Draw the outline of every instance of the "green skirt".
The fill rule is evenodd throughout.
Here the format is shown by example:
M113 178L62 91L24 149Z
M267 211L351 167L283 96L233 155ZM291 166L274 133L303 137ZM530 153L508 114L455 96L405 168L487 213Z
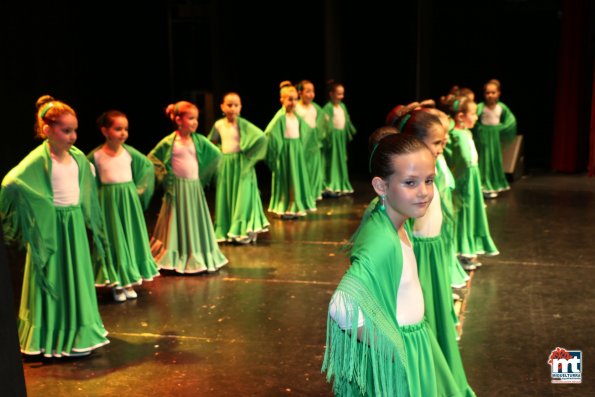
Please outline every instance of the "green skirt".
M322 155L320 150L312 151L312 156L307 159L307 164L308 172L311 188L311 192L313 196L314 200L318 200L322 199L322 194L324 190L324 175L322 165Z
M425 321L416 324L403 326L400 327L407 354L407 373L410 395L411 397L448 396L474 396L475 394L465 382L466 388L462 389L459 387L431 330Z
M501 127L497 125L484 125L478 124L474 138L478 153L478 159L482 185L482 190L487 193L504 191L510 189L504 170L500 134Z
M353 188L349 180L348 167L347 145L348 141L348 135L346 131L333 128L329 133L325 142L323 155L324 171L324 187L326 191L338 194L342 194L353 193Z
M461 288L467 285L467 281L471 278L463 268L456 254L456 244L454 230L454 226L452 221L444 220L441 233L443 236L443 240L445 248L447 254L446 259L449 265L451 281L451 288Z
M96 270L96 285L117 285L123 287L141 284L143 280L148 281L159 275L159 271L151 252L146 224L140 200L133 181L124 183L110 184L103 185L98 189L99 201L103 212L113 263L107 264L101 268Z
M455 206L456 216L455 237L457 254L468 257L473 257L480 254L495 255L499 253L491 237L481 186L479 171L478 166L469 166L463 175L456 180L456 188L454 192L453 199Z
M425 316L428 326L434 334L459 390L469 389L457 341L455 320L456 316L452 296L450 273L449 255L445 248L442 234L435 237L428 237L424 238L413 236L413 245L418 267L419 278L424 298L425 308Z
M50 258L44 270L47 279L51 288L51 293L43 290L36 281L36 268L32 265L29 248L25 266L18 322L18 331L21 351L26 354L42 354L47 357L75 356L84 354L108 343L107 334L100 317L94 284L93 269L83 214L80 206L56 207L56 235L57 251Z
M232 153L223 155L217 177L217 182L215 216L215 233L218 241L243 241L250 240L254 234L268 231L269 223L264 212L258 187L256 173L253 167L246 171L245 158L241 153Z
M306 211L316 211L316 204L311 191L309 176L307 170L302 143L299 139L285 139L276 170L273 171L271 185L271 196L268 211L272 212L278 215L306 216Z
M195 273L207 271L212 272L216 271L229 262L221 252L217 243L208 207L200 180L191 180L174 177L174 192L172 196L166 195L164 197L151 242L151 250L160 269L173 270L179 273Z

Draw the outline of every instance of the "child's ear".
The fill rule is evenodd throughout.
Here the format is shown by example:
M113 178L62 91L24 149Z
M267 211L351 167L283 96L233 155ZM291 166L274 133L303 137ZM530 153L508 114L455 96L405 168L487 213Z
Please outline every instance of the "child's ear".
M104 136L105 137L107 138L107 128L105 127L101 127L101 132Z
M377 176L375 176L372 180L372 185L377 195L380 196L386 195L386 187L387 189L386 183L383 179Z
M50 126L49 128L49 124L45 124L42 126L42 130L43 134L47 137Z

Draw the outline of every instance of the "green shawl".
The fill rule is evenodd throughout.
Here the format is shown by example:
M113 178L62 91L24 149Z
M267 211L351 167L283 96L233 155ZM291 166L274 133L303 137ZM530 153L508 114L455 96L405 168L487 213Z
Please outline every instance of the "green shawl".
M326 371L329 382L334 376L334 391L342 391L355 384L362 394L372 390L374 395L409 395L406 377L406 352L396 317L396 301L403 262L400 240L397 231L382 206L377 204L367 215L360 226L354 240L350 255L351 265L336 289L344 294L347 313L353 313L350 320L351 328L345 331L328 315L327 320L327 330L326 347L322 371ZM364 343L357 339L358 311L362 311L365 321L363 336ZM373 379L373 385L367 384L369 379Z
M268 142L267 150L265 160L272 172L278 172L280 155L283 153L283 148L285 140L284 133L286 129L286 112L284 107L281 107L269 123L264 132L267 138ZM305 156L318 147L315 137L306 121L301 118L298 114L294 112L299 122L299 128L300 138L304 151Z
M143 154L129 145L123 144L124 149L129 153L132 158L131 166L133 181L140 199L143 210L147 209L154 191L155 181L155 173L153 163ZM90 162L97 168L94 157L95 152L100 149L104 145L101 145L91 151L87 156ZM97 176L96 180L98 188L102 185L101 178Z
M240 150L245 160L242 164L242 175L244 175L251 171L257 162L264 159L267 149L267 141L264 132L259 128L244 118L238 117L237 121L240 137ZM216 127L216 122L212 128L207 138L216 145L221 146L221 139L220 134Z
M333 122L332 124L333 116L333 103L330 101L323 106L322 111L324 114L325 123L323 124L326 130L324 134L322 134L325 138L329 135L330 131L333 127ZM345 126L344 128L346 132L348 137L348 141L351 141L355 135L357 131L354 125L352 124L350 116L344 103L340 101L339 106L343 109L345 116Z
M502 113L500 119L500 136L502 141L505 142L512 140L517 133L517 125L516 118L507 105L499 101L498 102L502 109ZM481 120L481 115L485 107L485 102L478 103L477 112L480 121ZM479 121L477 127L475 128L479 127L480 122Z
M47 140L32 151L14 168L4 177L0 194L0 214L6 242L18 244L23 247L29 246L32 265L35 269L36 281L44 291L55 297L54 289L45 276L46 266L52 255L57 251L56 230L56 212L53 200L53 192L51 183L52 161ZM93 234L93 256L96 264L101 265L104 260L112 260L105 255L109 253L102 215L98 201L95 179L88 161L83 152L73 146L69 152L78 165L79 171L80 203L86 226Z
M164 138L152 149L148 155L154 166L157 182L163 189L167 197L173 197L174 193L174 186L173 182L175 178L171 162L174 140L177 134L174 132ZM199 178L203 187L208 184L215 173L219 162L222 156L220 150L204 136L198 133L192 133L191 137L194 142L199 169Z

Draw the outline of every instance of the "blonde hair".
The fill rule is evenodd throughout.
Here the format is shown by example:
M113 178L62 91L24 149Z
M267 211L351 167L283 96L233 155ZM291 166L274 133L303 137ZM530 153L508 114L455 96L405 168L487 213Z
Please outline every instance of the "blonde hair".
M279 86L280 88L280 97L282 98L286 96L291 92L295 92L297 96L297 91L295 87L289 80L284 80L286 81L281 82Z
M43 130L44 126L52 123L56 123L61 116L67 113L76 117L75 111L68 105L60 101L56 100L50 95L42 95L36 102L36 106L37 110L36 115L36 120L34 128L37 137L44 139L47 137Z

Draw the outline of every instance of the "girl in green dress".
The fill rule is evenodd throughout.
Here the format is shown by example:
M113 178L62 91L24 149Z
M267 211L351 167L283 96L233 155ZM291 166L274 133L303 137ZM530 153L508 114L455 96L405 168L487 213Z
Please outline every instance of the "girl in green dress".
M266 161L272 172L271 191L269 210L284 219L292 219L305 216L308 211L316 211L316 204L311 189L305 154L318 144L312 137L311 130L304 120L294 112L297 101L297 90L289 81L285 81L280 84L280 101L282 106L270 122L265 130L265 134L268 139L268 146Z
M503 163L501 142L510 142L517 133L517 125L515 116L505 104L499 101L501 90L500 82L494 79L487 82L484 86L484 94L485 102L479 103L477 110L479 119L473 131L478 153L478 161L484 197L489 198L495 198L499 193L510 189L504 170Z
M323 162L324 174L325 196L332 197L336 197L345 194L353 193L353 189L349 179L348 166L347 143L351 141L356 133L356 129L352 123L347 108L343 102L345 91L344 85L332 80L328 82L328 90L329 100L323 108L326 127L323 143Z
M21 352L30 355L42 354L47 357L78 356L90 354L92 350L109 343L99 312L94 284L93 266L87 234L88 229L93 237L94 261L111 261L91 163L80 150L73 146L76 140L78 124L76 114L70 106L47 95L37 99L36 135L45 140L4 177L0 194L0 213L6 241L26 246L27 252L18 320L18 329Z
M240 116L242 106L240 97L237 93L229 92L223 98L221 109L225 117L215 122L208 137L211 141L219 147L222 153L222 160L218 170L216 194L215 219L214 223L217 240L245 244L256 241L258 233L268 232L269 223L264 212L258 186L256 173L254 167L257 162L263 159L266 153L266 137L262 130Z
M154 188L155 173L152 163L146 156L125 143L128 137L128 120L125 114L116 110L110 110L103 113L97 120L98 127L106 139L105 143L92 151L87 157L96 168L99 199L103 213L111 249L112 265L96 269L96 286L106 285L111 286L115 302L121 302L138 297L132 285L140 285L143 281L152 281L154 277L159 275L159 270L151 253L148 234L143 211L148 207Z
M455 178L455 189L453 193L453 200L456 212L455 233L457 252L465 261L469 261L478 267L477 255L483 254L488 255L498 255L498 250L492 239L481 188L481 180L478 165L478 155L470 129L472 128L477 120L477 104L467 97L451 97L449 101L450 114L456 124L450 133L450 139L445 152L447 162Z
M166 107L166 114L177 127L175 131L161 140L148 156L154 165L156 177L164 192L161 208L151 240L152 253L160 269L173 270L180 273L214 272L229 262L220 250L215 235L203 187L216 171L221 155L219 149L204 136L195 132L198 126L198 109L192 102L180 101Z
M380 198L356 231L350 253L351 266L343 277L331 299L327 321L327 337L325 355L322 368L327 374L327 379L333 381L333 390L336 395L357 396L464 396L457 385L433 333L424 319L424 300L411 241L405 227L406 220L423 216L434 196L433 181L435 171L434 157L426 145L418 138L402 134L389 134L374 145L370 160L373 189Z
M306 122L311 129L310 134L312 135L311 139L315 141L316 145L311 145L311 150L306 154L308 171L311 185L311 192L316 200L322 199L322 194L324 190L324 175L322 165L322 144L324 137L323 135L326 130L322 108L314 101L315 95L315 91L313 83L308 80L302 80L296 87L299 99L295 109L297 114Z

